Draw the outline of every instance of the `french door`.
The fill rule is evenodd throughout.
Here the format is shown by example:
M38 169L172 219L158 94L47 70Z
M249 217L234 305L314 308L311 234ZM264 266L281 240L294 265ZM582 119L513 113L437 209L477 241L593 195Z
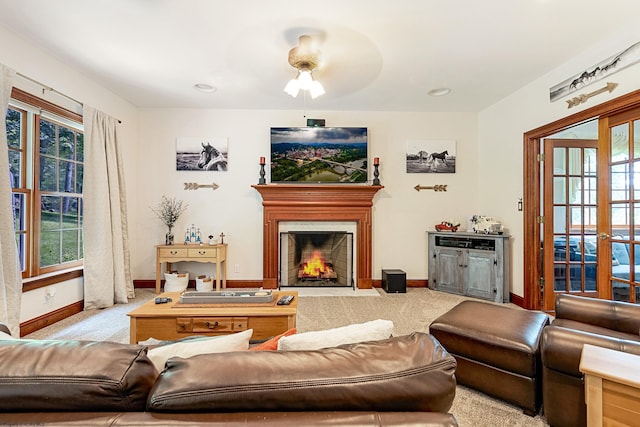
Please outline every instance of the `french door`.
M640 303L640 108L598 119L598 140L544 138L542 230L543 310L553 311L556 293L566 293Z
M556 139L546 138L544 142L544 171L543 236L544 306L546 310L553 309L556 293L570 293L588 296L597 296L598 288L598 279L599 259L597 228L598 219L597 162L598 140Z
M600 294L603 298L640 303L640 107L632 110L600 119L600 133L604 135L605 147L607 152L606 189L601 208L603 212L601 229L599 236L611 262L610 274L606 278L606 285Z

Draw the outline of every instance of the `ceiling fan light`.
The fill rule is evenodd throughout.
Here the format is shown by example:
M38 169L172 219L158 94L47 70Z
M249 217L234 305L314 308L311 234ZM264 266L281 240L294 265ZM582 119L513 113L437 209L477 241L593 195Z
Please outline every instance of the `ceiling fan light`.
M300 87L298 80L294 78L289 81L284 90L286 93L293 97L296 97L299 91Z
M310 94L313 99L324 94L325 92L324 88L323 87L320 82L314 80L311 85L309 89Z
M299 82L300 89L305 90L309 90L313 82L313 79L310 71L306 70L301 70L297 78L298 84Z

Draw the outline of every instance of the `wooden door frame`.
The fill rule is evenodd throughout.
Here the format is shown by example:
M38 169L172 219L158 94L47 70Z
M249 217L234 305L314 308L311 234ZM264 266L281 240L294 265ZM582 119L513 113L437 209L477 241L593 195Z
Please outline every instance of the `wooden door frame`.
M523 308L539 310L542 306L538 279L542 277L540 245L540 227L537 221L540 212L541 182L541 169L538 157L540 150L540 141L544 138L554 134L561 130L588 120L617 113L627 109L640 107L640 89L614 99L576 113L529 131L523 135L523 200L524 204L523 221L523 266L527 266L523 273L524 293L522 304Z

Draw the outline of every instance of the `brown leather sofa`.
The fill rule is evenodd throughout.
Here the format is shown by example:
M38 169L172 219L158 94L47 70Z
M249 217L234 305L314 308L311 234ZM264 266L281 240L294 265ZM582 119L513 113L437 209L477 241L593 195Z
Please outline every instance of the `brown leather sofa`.
M0 425L144 426L148 425L291 426L337 425L344 426L458 426L455 418L448 413L455 395L455 360L430 334L414 333L409 335L312 351L249 351L200 355L189 358L170 358L163 372L158 373L148 357L146 346L105 342L0 340Z
M546 421L553 427L578 426L586 426L586 410L583 375L579 370L580 361L583 345L588 344L636 354L640 354L640 305L562 294L558 294L555 303L555 320L543 330L541 345L542 368L543 410Z

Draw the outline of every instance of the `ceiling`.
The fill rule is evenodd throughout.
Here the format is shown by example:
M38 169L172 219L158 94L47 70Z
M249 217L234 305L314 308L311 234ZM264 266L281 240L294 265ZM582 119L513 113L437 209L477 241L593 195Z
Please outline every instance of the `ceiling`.
M480 111L585 50L598 41L636 23L640 8L638 0L609 0L605 3L594 0L295 0L0 0L0 24L138 107L222 108L227 109L284 109L390 111ZM282 91L288 80L295 76L295 70L287 63L288 51L298 44L299 35L310 35L320 46L323 60L315 75L327 92L315 100L301 95L294 99ZM451 87L451 94L439 97L428 96L429 89ZM197 82L213 85L216 92L202 93L193 87Z

